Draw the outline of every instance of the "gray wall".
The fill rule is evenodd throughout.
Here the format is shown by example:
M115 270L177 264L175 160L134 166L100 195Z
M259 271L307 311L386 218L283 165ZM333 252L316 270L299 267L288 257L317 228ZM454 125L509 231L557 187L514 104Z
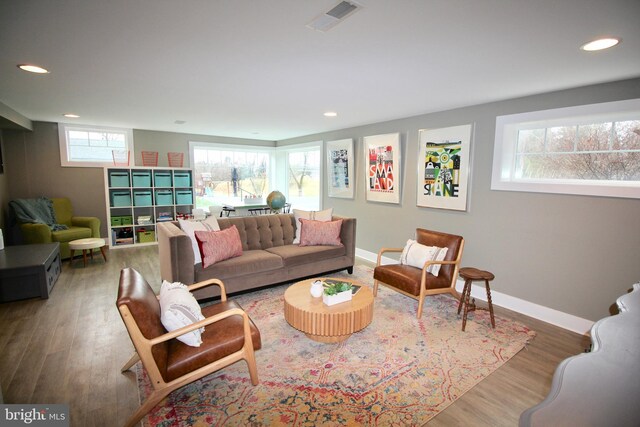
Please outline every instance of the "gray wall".
M358 217L357 248L376 253L383 246L403 246L407 239L413 237L416 227L428 228L462 235L467 240L462 264L491 270L496 276L491 288L503 293L590 320L597 320L609 314L609 309L618 297L640 279L640 200L633 199L496 191L490 189L496 116L509 114L640 97L640 78L447 111L281 141L278 146L317 140L327 141L354 138L356 158L356 197L351 200L324 197L323 207L333 207L337 213ZM468 212L462 212L416 207L418 129L437 128L472 123L475 127L472 149L471 187ZM401 132L403 176L400 205L369 202L365 201L362 136Z
M640 200L630 199L490 191L490 181L496 116L538 110L640 97L640 78L430 114L282 141L276 145L287 145L300 142L354 138L358 155L356 162L357 191L354 200L323 198L324 207L334 206L336 213L358 217L358 248L375 253L383 246L402 246L414 233L416 226L461 234L467 239L463 264L488 269L497 275L492 288L503 293L594 321L607 315L610 305L634 283L640 280L640 264L637 260L640 249ZM106 212L102 169L86 168L61 168L60 163L57 124L35 122L33 131L2 130L6 174L0 176L0 199L4 212L8 199L45 196L66 196L72 200L76 215L96 215L106 222ZM418 129L451 126L475 123L469 212L460 212L415 207ZM400 131L402 138L403 160L402 198L399 206L365 201L362 163L362 136ZM166 152L183 151L188 167L188 140L273 146L270 142L174 133L134 130L136 162L141 163L141 150L160 151L160 166L166 165ZM106 236L106 224L101 232Z
M3 212L0 224L7 218L7 205L10 200L19 198L50 197L69 197L74 208L74 214L80 216L98 216L102 223L101 232L102 236L107 236L105 194L104 189L104 173L102 168L61 167L60 160L57 123L33 122L33 131L27 131L6 129L2 130L5 165L5 174L0 176L0 200ZM167 152L184 152L184 167L189 167L189 158L188 141L194 141L275 146L274 142L210 136L139 130L134 130L135 163L142 165L141 151L159 151L159 166L168 166ZM16 230L6 230L7 240L11 242L11 233ZM8 187L7 192L2 190Z
M134 130L135 165L142 165L142 151L155 151L159 152L158 166L168 166L167 153L172 152L184 152L184 167L189 167L189 141L231 144L265 146L274 147L276 142L213 136L177 133L142 130Z

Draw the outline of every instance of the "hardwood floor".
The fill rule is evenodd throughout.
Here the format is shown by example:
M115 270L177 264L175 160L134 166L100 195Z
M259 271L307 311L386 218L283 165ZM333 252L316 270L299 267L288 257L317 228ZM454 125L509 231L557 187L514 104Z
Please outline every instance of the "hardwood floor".
M0 378L4 403L69 403L72 426L121 426L139 405L135 375L130 372L120 374L120 369L133 353L133 348L115 305L120 270L126 266L137 268L157 292L160 282L156 245L142 248L111 250L106 265L99 254L85 269L77 260L71 268L65 260L63 271L48 300L33 299L0 304ZM528 317L496 307L496 314L521 321L539 334L529 346L429 422L429 426L517 426L520 412L544 399L550 387L552 375L558 363L568 356L582 352L590 343L589 339Z

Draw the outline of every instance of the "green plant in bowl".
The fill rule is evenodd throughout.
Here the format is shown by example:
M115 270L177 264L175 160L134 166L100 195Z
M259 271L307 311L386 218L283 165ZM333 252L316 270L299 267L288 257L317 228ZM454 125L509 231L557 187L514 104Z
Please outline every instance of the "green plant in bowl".
M342 292L348 291L352 289L352 285L347 282L333 281L331 282L325 282L324 287L324 294L329 295L335 295Z

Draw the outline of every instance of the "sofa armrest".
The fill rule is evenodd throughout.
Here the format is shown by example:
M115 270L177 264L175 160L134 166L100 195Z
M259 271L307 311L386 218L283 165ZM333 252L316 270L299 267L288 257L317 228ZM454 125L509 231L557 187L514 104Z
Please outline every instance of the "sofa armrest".
M343 219L340 236L341 241L344 246L346 250L346 256L348 257L355 263L356 234L356 219L354 218L343 217L334 215L331 220Z
M161 279L173 282L180 282L186 285L194 284L195 278L194 256L192 242L188 235L172 222L161 222L156 225L157 231Z
M100 225L101 223L99 218L95 217L71 217L71 224L74 226L89 228L91 229L91 237L95 238L100 237Z
M46 243L52 243L52 238L51 229L46 224L34 223L25 223L20 225L20 229L25 243L27 244Z

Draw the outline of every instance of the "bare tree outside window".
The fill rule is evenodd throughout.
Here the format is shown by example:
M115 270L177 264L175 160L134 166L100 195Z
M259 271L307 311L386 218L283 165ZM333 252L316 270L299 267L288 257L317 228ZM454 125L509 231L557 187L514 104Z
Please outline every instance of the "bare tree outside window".
M575 180L640 181L640 120L611 122L528 130L521 130L518 135L516 158L516 175L518 179L529 180Z

